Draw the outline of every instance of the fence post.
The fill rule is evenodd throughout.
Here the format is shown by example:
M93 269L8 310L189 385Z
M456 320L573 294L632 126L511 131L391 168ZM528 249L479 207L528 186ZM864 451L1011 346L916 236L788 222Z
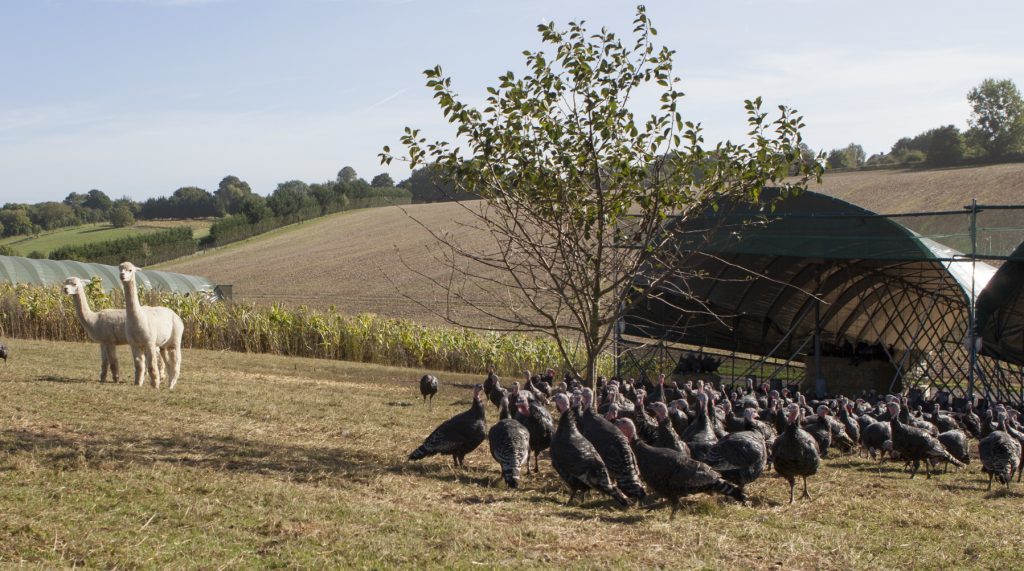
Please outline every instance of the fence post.
M971 248L971 287L969 303L968 343L969 349L968 401L973 403L975 392L975 371L977 364L977 350L975 321L976 317L975 292L977 254L977 201L974 197L969 207L971 215L970 226Z

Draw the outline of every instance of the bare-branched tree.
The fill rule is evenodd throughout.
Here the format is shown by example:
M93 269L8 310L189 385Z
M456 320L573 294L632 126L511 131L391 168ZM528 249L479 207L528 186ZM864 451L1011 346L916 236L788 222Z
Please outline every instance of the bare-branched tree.
M457 240L453 233L429 228L441 247L439 258L449 270L445 279L428 278L444 290L450 303L443 317L468 328L481 325L460 318L453 305L467 306L512 330L547 333L555 341L569 370L594 383L599 358L612 341L615 325L632 304L667 288L683 292L688 278L682 258L693 254L693 247L678 248L677 224L718 205L757 200L765 185L782 187L783 194L801 191L812 178L820 178L823 156L801 160L802 117L783 105L773 120L761 108L760 98L746 102L750 141L705 146L701 124L685 121L679 109L683 96L672 68L673 51L651 43L656 33L641 5L634 23L635 41L630 46L610 31L589 32L580 21L559 32L553 23L539 26L539 33L554 53L524 52L529 73L518 79L511 71L499 77L499 86L490 88L482 111L462 102L439 66L424 73L444 116L457 128L457 142L427 142L418 129L406 128L402 141L410 167L435 165L450 177L456 192L470 192L483 200L461 203L469 214L469 226L492 237L486 242ZM661 93L653 114L641 122L631 110L639 97L649 98L653 88ZM380 155L384 164L396 158L387 146Z

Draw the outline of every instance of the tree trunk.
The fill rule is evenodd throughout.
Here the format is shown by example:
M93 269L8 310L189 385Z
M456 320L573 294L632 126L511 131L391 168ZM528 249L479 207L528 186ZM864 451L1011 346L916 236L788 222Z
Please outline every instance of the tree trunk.
M598 376L598 360L599 354L595 352L588 352L587 361L587 384L594 393L596 402L596 380Z

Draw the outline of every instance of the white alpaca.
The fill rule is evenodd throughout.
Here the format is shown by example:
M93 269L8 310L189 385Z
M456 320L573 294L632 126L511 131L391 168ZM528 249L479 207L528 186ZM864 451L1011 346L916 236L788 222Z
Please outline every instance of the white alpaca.
M114 383L119 381L119 366L116 349L116 345L124 345L128 343L125 329L126 317L126 311L122 309L108 309L95 312L90 308L83 281L75 276L64 281L63 290L65 294L73 296L78 319L89 337L101 346L101 364L100 381L105 382L109 371L112 375Z
M125 262L120 265L120 278L124 289L126 308L126 318L125 329L127 340L131 346L135 363L135 385L142 385L144 371L148 372L151 386L158 389L161 381L161 359L166 367L168 375L168 388L173 389L180 373L181 355L181 342L184 328L183 321L173 310L163 307L141 306L136 285L136 272L140 269L129 262Z

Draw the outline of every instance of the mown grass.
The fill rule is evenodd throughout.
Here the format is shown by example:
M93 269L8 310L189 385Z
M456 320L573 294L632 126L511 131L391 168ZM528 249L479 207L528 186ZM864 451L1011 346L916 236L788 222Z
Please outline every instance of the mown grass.
M188 226L192 228L194 238L199 239L209 234L209 228L213 222L209 220L172 220L170 221L145 221L126 228L116 228L108 223L88 224L42 233L38 236L17 236L0 239L0 245L8 245L22 256L26 256L32 252L37 251L45 255L57 248L69 245L79 245L105 241L154 232L177 226Z
M544 456L540 475L528 477L520 491L506 490L484 445L467 458L468 468L455 472L442 457L407 464L405 457L438 422L467 407L472 376L445 374L432 412L420 403L416 381L422 371L331 361L196 350L186 351L181 382L175 392L96 382L98 363L95 345L6 339L13 357L0 367L0 562L40 566L258 568L277 566L320 568L446 567L635 568L878 568L1019 567L1024 540L1020 536L1022 492L987 492L975 461L967 472L911 481L894 465L877 466L852 456L829 459L810 484L815 500L788 506L786 484L770 475L748 487L753 502L746 506L708 497L693 498L671 523L666 509L621 509L593 496L581 506L564 506L567 496Z

